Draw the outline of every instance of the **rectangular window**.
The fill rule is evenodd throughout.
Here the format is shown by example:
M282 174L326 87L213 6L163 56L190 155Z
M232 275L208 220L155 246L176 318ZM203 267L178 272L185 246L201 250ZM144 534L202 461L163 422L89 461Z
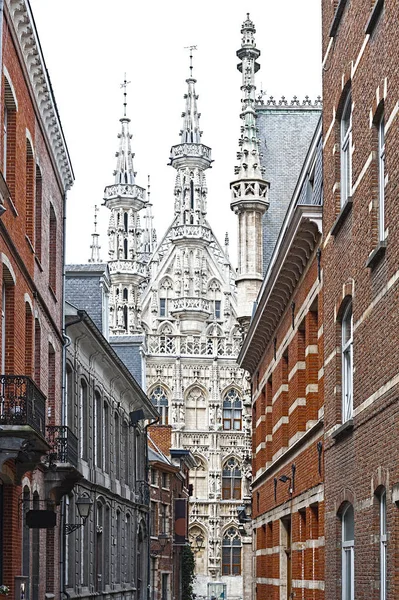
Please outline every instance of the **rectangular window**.
M166 473L162 473L162 488L167 488L169 487L168 474Z
M168 600L168 584L169 574L163 573L162 572L162 576L161 583L162 584L161 591L161 600Z
M156 502L151 501L150 523L151 536L156 536L157 534L157 507Z
M215 317L216 319L220 319L221 317L221 301L219 300L215 300Z
M160 316L162 317L166 317L166 300L165 298L161 298L160 301Z
M152 485L156 485L156 471L153 469L151 469L151 483Z
M342 404L342 422L344 423L353 418L353 324L352 303L349 303L344 313L342 321Z
M168 510L168 506L165 504L161 504L160 507L160 521L159 525L160 525L159 531L161 534L165 534L169 533L169 527Z
M48 250L49 264L49 283L50 287L55 294L57 290L57 226L56 217L54 209L52 205L50 205L49 230L49 246Z
M341 199L341 207L343 206L351 195L351 183L352 173L351 158L352 136L352 108L351 95L349 93L344 105L340 126L340 141L341 145L340 150L341 180L341 191L340 195Z
M8 110L6 105L4 106L3 123L3 174L5 180L7 176L7 158L8 136Z
M385 196L385 140L384 129L385 127L384 114L382 114L378 125L378 183L379 187L378 208L378 221L379 241L383 241L385 238L385 221L384 217L385 209L385 202L384 204Z

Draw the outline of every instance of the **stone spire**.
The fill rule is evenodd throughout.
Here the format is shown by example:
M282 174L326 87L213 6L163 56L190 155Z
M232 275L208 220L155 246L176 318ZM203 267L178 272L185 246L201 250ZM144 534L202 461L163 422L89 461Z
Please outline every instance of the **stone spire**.
M143 232L143 239L142 250L147 262L150 257L155 249L157 240L156 233L153 222L152 208L151 197L151 192L150 175L148 175L147 188L147 199L145 219L145 226Z
M242 74L242 89L241 135L239 142L240 149L237 154L239 164L235 168L235 173L239 178L230 184L232 195L231 209L238 215L239 222L238 251L238 275L236 280L238 296L238 319L244 330L248 327L254 305L261 283L263 266L262 217L268 207L268 192L269 184L263 177L263 169L260 164L259 141L257 136L255 102L255 74L260 68L257 62L261 52L256 48L254 35L256 31L253 23L248 15L241 28L242 39L241 48L237 51L237 55L241 62L236 66Z
M185 110L182 114L183 124L180 134L180 143L171 148L170 163L177 171L175 186L175 215L178 225L203 225L207 209L206 204L207 189L204 171L212 165L211 149L201 142L202 134L199 125L200 114L197 107L198 96L195 90L196 79L193 78L192 51L197 48L190 45L190 77L186 79L187 87L187 92L184 96L185 100ZM198 230L198 236L202 233Z
M144 188L137 185L135 181L136 174L133 167L133 159L134 155L131 150L131 142L132 136L129 131L130 120L126 115L126 90L128 83L125 79L121 86L124 90L124 116L120 119L121 131L119 135L119 149L116 154L117 164L114 173L114 183L106 187L104 191L104 203L111 211L108 230L109 248L109 266L111 278L110 313L110 335L123 335L141 332L140 305L141 285L146 278L147 272L143 252L142 229L140 223L139 211L147 205Z
M99 210L96 204L94 210L94 231L92 234L92 243L90 246L91 252L91 256L88 262L91 263L97 263L101 262L100 258L100 254L99 252L101 248L99 244L99 234L97 231L97 214Z

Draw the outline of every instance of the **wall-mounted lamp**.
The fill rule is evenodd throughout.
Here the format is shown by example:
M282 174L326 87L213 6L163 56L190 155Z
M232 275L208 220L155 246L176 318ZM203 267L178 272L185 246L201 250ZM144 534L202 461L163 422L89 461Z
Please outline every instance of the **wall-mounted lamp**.
M85 493L76 499L75 503L78 511L79 516L82 520L82 523L69 524L65 524L65 534L68 535L74 531L84 526L90 513L93 504L93 500Z
M191 540L190 544L192 551L196 554L202 550L203 550L204 546L205 538L202 533L197 534L199 535L193 536L192 535Z
M293 491L291 483L292 483L292 478L284 474L283 475L279 477L279 481L280 481L283 483L290 482L289 491L290 495L292 495Z

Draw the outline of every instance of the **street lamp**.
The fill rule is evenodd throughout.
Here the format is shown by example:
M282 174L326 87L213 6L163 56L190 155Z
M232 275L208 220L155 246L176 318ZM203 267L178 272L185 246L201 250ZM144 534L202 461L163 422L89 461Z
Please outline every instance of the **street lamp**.
M81 523L69 524L65 524L65 534L68 535L79 528L85 525L88 518L93 504L93 500L85 493L76 499L75 503L78 511L79 516L82 521Z

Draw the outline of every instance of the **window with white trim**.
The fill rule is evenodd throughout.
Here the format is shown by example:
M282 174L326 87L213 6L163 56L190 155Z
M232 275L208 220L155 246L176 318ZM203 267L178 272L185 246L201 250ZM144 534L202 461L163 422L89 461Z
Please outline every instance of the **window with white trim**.
M349 302L344 312L342 320L342 422L344 423L353 418L353 323L352 302Z
M386 491L384 488L379 497L379 506L380 540L380 600L386 600L387 583L386 579L387 573L387 547L386 506Z
M348 504L345 508L342 517L342 600L355 600L354 589L354 510L352 505Z
M378 199L378 223L379 241L383 241L385 238L385 175L385 131L384 133L385 126L384 113L382 113L378 123L378 184L379 188Z
M351 94L349 93L345 101L340 124L340 155L341 177L341 189L340 198L342 207L351 195L351 183L352 173L351 158L352 136L352 105Z

